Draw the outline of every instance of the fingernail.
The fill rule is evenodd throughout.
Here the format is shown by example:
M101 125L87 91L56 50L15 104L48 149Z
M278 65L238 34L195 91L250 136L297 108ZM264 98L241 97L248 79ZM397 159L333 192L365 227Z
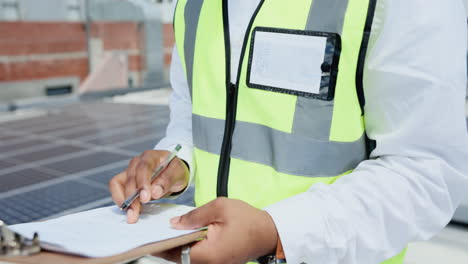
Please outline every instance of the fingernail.
M145 203L149 202L150 198L148 192L149 191L143 190L140 193L141 198L141 202L144 203Z
M163 188L159 185L155 185L152 190L152 195L154 199L160 199L163 194Z
M170 220L170 222L172 226L176 226L179 222L181 217L179 216L175 217Z

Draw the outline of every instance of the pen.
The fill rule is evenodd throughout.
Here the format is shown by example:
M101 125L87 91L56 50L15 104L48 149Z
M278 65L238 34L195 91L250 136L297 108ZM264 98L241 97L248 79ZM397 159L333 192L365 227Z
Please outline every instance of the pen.
M158 167L155 171L154 170L150 179L150 183L152 183L171 162L176 156L180 149L182 148L180 144L178 144L175 148L166 158L162 164L158 166ZM131 196L126 199L122 205L121 204L120 210L127 210L134 201L140 196L141 188L135 191Z

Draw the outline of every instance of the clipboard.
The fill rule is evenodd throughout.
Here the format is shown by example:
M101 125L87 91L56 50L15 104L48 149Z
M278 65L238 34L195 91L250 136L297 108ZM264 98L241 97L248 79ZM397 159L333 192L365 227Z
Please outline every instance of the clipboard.
M163 253L166 251L204 239L207 234L207 230L202 230L186 235L146 245L142 246L120 254L108 257L100 258L91 258L48 251L42 251L36 254L29 256L20 256L4 257L0 256L0 262L27 264L64 264L62 263L73 264L77 263L84 264L102 264L125 263L137 259L146 255L154 255Z

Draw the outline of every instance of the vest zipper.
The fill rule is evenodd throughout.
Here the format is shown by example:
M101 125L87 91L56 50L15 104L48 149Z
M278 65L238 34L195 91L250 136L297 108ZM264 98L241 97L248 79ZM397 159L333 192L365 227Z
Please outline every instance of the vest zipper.
M247 28L245 34L238 67L236 82L236 84L231 83L231 61L230 36L228 6L228 0L223 0L222 8L224 33L226 66L226 117L224 134L218 169L217 188L217 197L228 197L228 184L230 164L230 155L232 147L232 137L234 132L237 108L238 93L243 61L245 54L250 32L256 17L265 0L261 0L250 20Z

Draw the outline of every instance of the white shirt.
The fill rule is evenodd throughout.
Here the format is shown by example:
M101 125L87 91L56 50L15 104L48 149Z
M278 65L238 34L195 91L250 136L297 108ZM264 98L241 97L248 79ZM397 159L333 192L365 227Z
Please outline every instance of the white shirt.
M363 161L353 172L331 185L318 184L313 186L306 192L284 200L264 209L273 217L284 248L288 263L311 263L376 264L392 257L404 249L409 242L429 239L443 228L449 221L468 189L468 139L464 113L466 78L466 20L462 0L380 0L376 10L365 68L364 83L366 101L365 114L366 127L369 137L377 141L377 148L372 152L370 160ZM185 74L176 49L174 49L171 71L171 80L173 91L170 102L171 118L166 137L157 145L156 149L171 149L179 142L185 146L180 156L190 164L193 173L191 121L191 102ZM241 47L247 23L260 0L231 0L229 8L233 72L237 71Z

